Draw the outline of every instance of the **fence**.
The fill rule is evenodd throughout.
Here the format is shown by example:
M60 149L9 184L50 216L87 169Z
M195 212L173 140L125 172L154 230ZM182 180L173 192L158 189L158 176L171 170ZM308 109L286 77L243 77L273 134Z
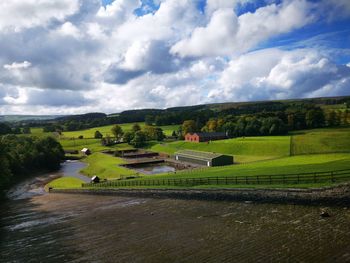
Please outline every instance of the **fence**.
M103 188L116 187L128 187L151 186L172 186L189 187L201 185L272 185L295 184L328 183L342 182L350 179L350 169L345 170L341 170L325 172L304 173L294 174L268 175L244 176L216 177L180 178L166 179L118 180L114 180L98 183L86 183L81 186L85 187Z

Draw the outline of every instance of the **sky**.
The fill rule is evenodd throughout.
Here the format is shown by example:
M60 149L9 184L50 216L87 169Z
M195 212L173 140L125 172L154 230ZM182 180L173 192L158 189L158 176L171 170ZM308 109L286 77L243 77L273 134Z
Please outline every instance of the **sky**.
M114 113L130 109L159 108L221 102L265 100L350 95L350 0L125 0L7 0L0 2L0 114L77 114L91 112Z

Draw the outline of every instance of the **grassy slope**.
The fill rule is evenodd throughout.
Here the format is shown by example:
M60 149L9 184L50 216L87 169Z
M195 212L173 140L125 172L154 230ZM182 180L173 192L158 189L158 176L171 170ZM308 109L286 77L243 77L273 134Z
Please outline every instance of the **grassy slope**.
M92 128L85 130L66 132L63 133L63 136L69 138L75 137L76 138L80 136L81 135L85 137L83 138L93 138L96 130L100 131L105 137L108 133L111 137L112 136L111 129L114 125L107 125L109 126L104 126ZM178 129L179 125L171 125L169 126L160 126L163 130L165 134L169 136L171 135L173 131ZM127 123L125 124L119 124L122 128L124 132L126 131L130 131L134 123ZM141 127L141 128L145 126L146 125L142 122L143 123L138 123Z
M83 160L89 165L87 167L81 170L82 173L90 177L97 174L100 178L105 179L103 178L109 179L113 178L117 179L124 175L130 175L135 174L135 171L122 167L117 166L120 164L123 164L124 162L121 158L113 157L114 156L96 152L98 153L94 153Z
M241 176L264 175L285 174L309 172L328 171L346 169L350 169L350 154L317 154L315 155L299 156L287 157L279 159L244 164L210 168L196 169L190 171L178 172L175 174L164 174L149 176L146 178L183 178L219 176Z
M176 142L156 144L150 147L151 150L171 154L179 150L188 149L212 152L217 152L227 154L234 155L236 162L247 162L268 159L276 158L290 155L290 136L270 136L268 137L249 137L215 141L209 143L195 143L180 141Z
M64 149L67 150L80 150L85 147L89 148L92 152L100 151L110 149L129 149L133 147L125 143L121 144L114 145L109 147L110 146L102 146L101 144L101 140L99 139L60 139L59 141Z
M292 145L292 151L294 155L304 154L321 153L328 153L343 152L350 153L350 128L340 128L338 129L321 129L306 131L302 134L300 134L293 136Z
M82 183L85 183L81 180L73 177L63 177L56 179L47 184L46 187L51 187L57 189L76 188L80 188Z

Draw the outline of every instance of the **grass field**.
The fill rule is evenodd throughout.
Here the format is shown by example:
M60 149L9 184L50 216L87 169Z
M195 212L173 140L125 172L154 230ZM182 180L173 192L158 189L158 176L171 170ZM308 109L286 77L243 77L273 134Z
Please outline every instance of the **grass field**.
M141 178L141 180L154 179L190 178L213 177L270 175L293 174L311 172L318 172L350 169L350 128L341 128L339 129L320 129L301 131L293 133L289 136L274 136L237 138L225 140L215 141L208 143L191 143L182 141L157 143L156 141L148 144L147 148L154 151L172 154L179 150L188 149L212 152L216 152L233 155L238 163L230 166L203 168L156 175L148 175ZM90 139L65 139L60 141L65 149L79 149L85 147L89 147L94 153L83 160L89 164L89 165L81 171L88 176L98 175L101 179L117 179L123 176L134 175L135 171L119 166L124 160L98 152L109 148L100 145L100 140ZM114 148L120 149L131 148L127 144L115 145ZM322 186L318 184L310 184L303 186L298 184L298 187L309 187ZM291 150L295 155L290 157ZM167 129L171 130L172 126Z
M107 125L109 126L105 126L97 127L85 130L76 131L64 132L62 136L68 138L77 138L81 135L85 138L94 138L94 134L97 130L103 134L103 136L107 136L108 135L113 136L111 132L111 127L112 129L113 125ZM179 125L171 125L167 126L159 126L167 136L170 136L175 129L175 131L178 129ZM125 124L119 124L122 128L124 132L129 131L130 131L134 123L127 123ZM145 126L144 122L139 122L141 123L137 123L141 126L141 128Z
M319 129L315 130L305 131L301 134L299 134L292 136L292 142L291 151L293 155L307 154L320 153L333 153L337 152L342 153L350 153L350 128L340 128L338 129Z
M82 183L85 183L81 180L73 177L63 177L56 179L47 184L46 187L51 187L57 189L77 188L80 188Z
M119 164L123 164L125 162L120 158L109 155L97 152L98 153L94 153L83 160L84 162L89 163L87 167L81 170L82 173L90 177L97 175L102 179L117 179L123 176L127 175L131 175L135 174L135 171L119 166Z
M86 147L90 149L93 152L101 151L111 149L116 149L120 150L125 149L129 149L133 147L125 143L115 145L111 146L105 146L101 145L101 140L99 139L60 139L59 141L64 149L67 150L76 150L80 151L82 148Z
M240 163L277 158L290 155L290 136L267 136L265 137L249 137L215 141L208 143L205 142L201 143L194 143L181 141L166 143L158 143L152 144L148 147L153 151L171 154L179 150L187 149L211 152L216 152L225 154L234 155L235 161Z
M199 169L194 169L190 171L180 171L175 174L164 174L149 176L147 176L148 179L155 178L181 178L221 176L238 176L245 175L243 176L266 175L273 175L310 172L317 172L337 170L346 169L350 169L350 154L317 154L313 155L296 156L264 161L245 164L234 165Z

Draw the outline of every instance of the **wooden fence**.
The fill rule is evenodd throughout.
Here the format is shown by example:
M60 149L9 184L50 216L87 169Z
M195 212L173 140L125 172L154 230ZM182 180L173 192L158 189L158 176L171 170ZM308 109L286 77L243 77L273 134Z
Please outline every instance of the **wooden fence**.
M295 184L304 184L327 183L343 182L349 180L350 180L350 169L345 170L341 170L325 172L304 173L294 174L267 175L245 176L212 177L183 178L163 179L147 179L125 180L114 180L98 183L88 183L82 184L82 187L105 188L131 187L148 186L170 186L189 187L203 185L282 185L286 184L290 185Z

